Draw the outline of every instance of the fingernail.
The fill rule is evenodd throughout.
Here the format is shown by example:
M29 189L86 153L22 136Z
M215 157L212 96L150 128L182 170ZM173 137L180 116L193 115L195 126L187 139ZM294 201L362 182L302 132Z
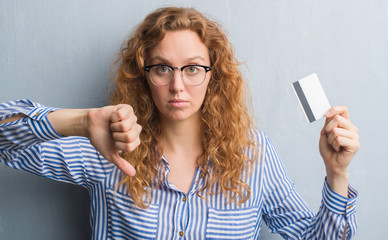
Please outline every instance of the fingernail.
M329 117L331 114L331 110L330 110L326 112L324 116L327 117Z

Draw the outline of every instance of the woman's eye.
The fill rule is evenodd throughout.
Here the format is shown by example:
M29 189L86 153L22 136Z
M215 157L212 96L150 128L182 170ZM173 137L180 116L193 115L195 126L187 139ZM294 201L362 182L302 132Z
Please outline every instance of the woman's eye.
M187 70L186 71L191 74L194 74L198 72L198 68L194 66L190 67L187 67Z
M157 68L157 72L160 73L168 73L169 72L169 68L165 66L160 66Z

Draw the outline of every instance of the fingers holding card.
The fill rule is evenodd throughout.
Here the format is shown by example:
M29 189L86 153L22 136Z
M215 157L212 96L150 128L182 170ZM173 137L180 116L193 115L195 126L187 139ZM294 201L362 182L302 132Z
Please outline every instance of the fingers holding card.
M331 107L324 91L316 74L312 74L292 84L293 88L306 117L307 121L311 123L323 117L327 117L325 123L322 129L319 144L320 152L325 164L329 185L346 194L346 189L347 183L346 181L341 185L335 179L339 180L338 176L347 176L347 169L355 154L359 148L359 138L357 126L354 126L350 119L348 110L346 106L337 106ZM337 188L337 186L346 186L342 188Z

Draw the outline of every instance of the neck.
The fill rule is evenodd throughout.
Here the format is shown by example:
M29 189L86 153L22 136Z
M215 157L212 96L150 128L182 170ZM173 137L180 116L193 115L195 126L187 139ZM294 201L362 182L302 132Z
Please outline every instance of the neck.
M182 121L161 121L163 145L164 152L182 153L185 152L195 152L199 154L202 152L201 135L202 137L200 120L200 116L196 116L192 118Z

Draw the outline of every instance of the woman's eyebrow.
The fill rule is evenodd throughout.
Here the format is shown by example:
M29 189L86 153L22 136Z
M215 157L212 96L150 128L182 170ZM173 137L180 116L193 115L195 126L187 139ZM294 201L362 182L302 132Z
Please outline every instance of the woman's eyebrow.
M151 58L150 61L151 63L155 61L160 61L161 62L168 63L170 62L166 59L162 57L158 56Z
M205 62L206 61L204 57L199 56L195 56L195 57L188 58L187 60L188 62L196 60L199 60L197 59L204 61Z
M170 61L165 58L164 58L160 56L156 56L150 59L150 61L151 63L155 61L159 61L165 63L170 64ZM196 56L188 58L184 61L187 62L191 62L196 60L200 60L206 62L205 58L200 56Z

